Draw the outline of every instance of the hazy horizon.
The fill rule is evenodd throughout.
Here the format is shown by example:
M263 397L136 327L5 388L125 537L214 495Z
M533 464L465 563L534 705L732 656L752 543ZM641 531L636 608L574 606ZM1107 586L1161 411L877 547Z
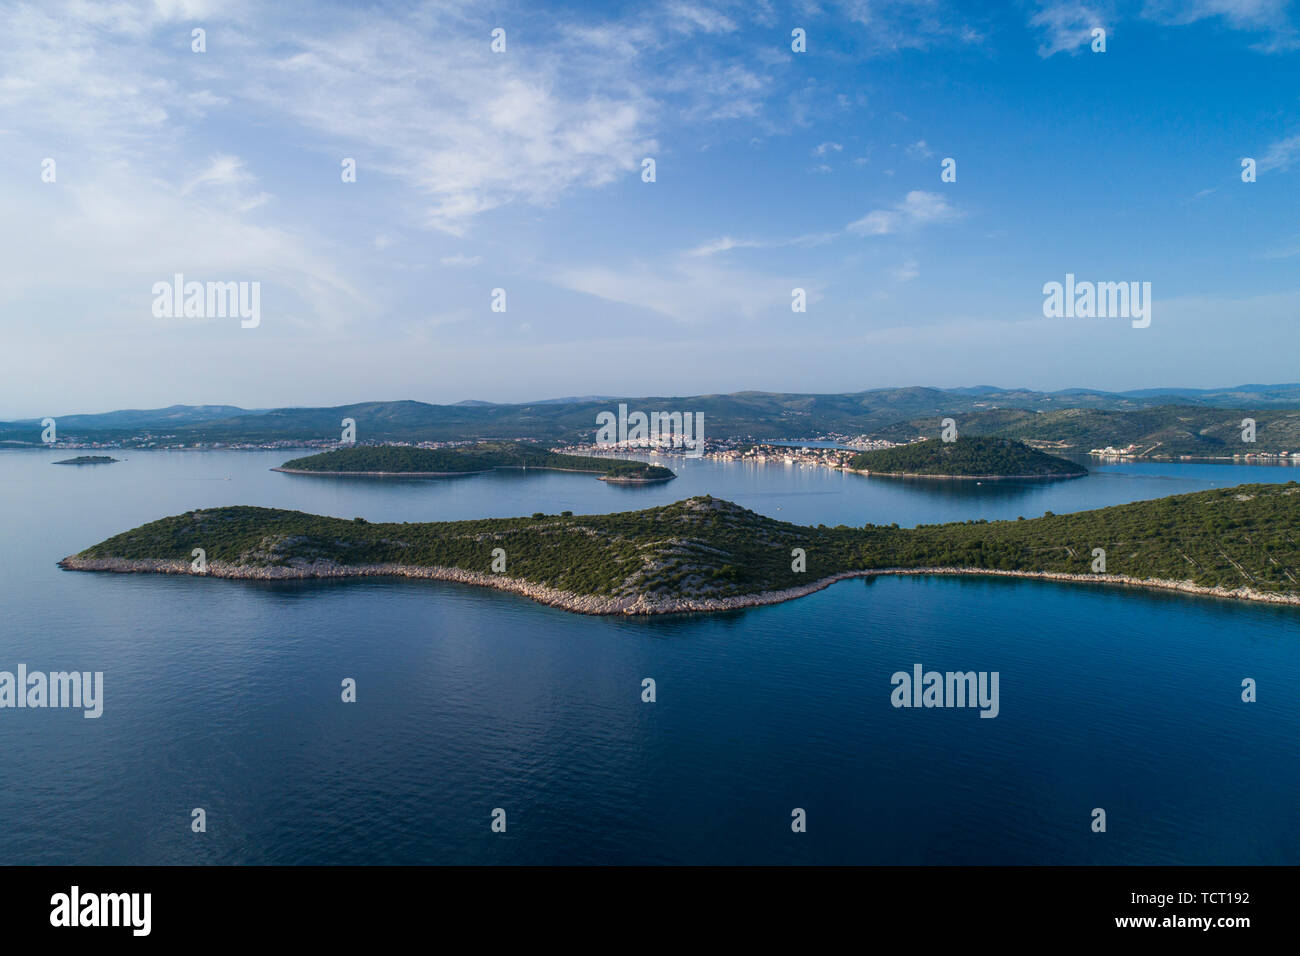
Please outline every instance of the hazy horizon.
M1075 385L1058 388L1032 389L1021 386L990 385L986 383L967 385L943 385L921 384L871 386L836 392L762 388L745 388L724 392L706 390L673 394L649 395L623 393L553 396L517 401L497 401L475 397L444 401L431 401L410 396L392 397L368 397L352 400L308 404L297 402L280 405L251 405L233 401L178 401L157 405L128 404L106 408L80 408L22 414L7 414L0 409L0 421L22 421L42 418L46 416L92 415L134 410L147 411L179 406L194 407L234 407L249 412L283 408L330 408L357 404L412 401L424 404L448 406L475 402L490 405L518 405L574 403L607 399L648 398L678 398L755 393L761 394L812 395L854 394L913 388L925 388L946 391L991 388L1001 391L1027 391L1049 394L1077 391L1117 394L1136 392L1229 391L1252 387L1265 388L1300 387L1300 382L1251 382L1226 385L1135 386L1127 389L1104 389Z

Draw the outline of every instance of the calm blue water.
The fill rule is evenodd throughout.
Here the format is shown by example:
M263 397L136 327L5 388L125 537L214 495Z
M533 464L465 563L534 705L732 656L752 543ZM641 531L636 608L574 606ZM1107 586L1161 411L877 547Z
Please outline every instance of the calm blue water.
M917 523L1074 510L1249 481L1287 481L1300 472L1272 466L1114 465L1068 483L980 486L876 480L796 467L670 461L682 476L668 485L626 489L580 475L507 473L446 481L365 482L280 475L266 470L293 454L249 452L125 452L129 461L106 467L51 467L69 452L0 452L4 545L0 552L0 668L104 670L105 716L85 721L78 712L0 710L0 863L846 862L875 863L1293 863L1299 858L1300 611L1174 596L1034 582L911 578L845 582L796 602L724 615L633 620L578 617L502 593L416 580L267 584L187 578L76 574L57 570L56 559L146 520L195 508L244 502L386 521L637 508L708 492L789 521ZM999 671L1001 715L990 721L969 710L891 708L889 675L919 662L929 669ZM358 704L338 701L343 677L358 680ZM790 833L791 808L808 810L808 833ZM1259 702L1240 702L1241 678L1259 681ZM207 809L208 833L190 833L191 808ZM1092 808L1108 810L1108 833L1089 832ZM641 678L657 680L658 702L640 702ZM492 808L507 809L507 833L489 831Z

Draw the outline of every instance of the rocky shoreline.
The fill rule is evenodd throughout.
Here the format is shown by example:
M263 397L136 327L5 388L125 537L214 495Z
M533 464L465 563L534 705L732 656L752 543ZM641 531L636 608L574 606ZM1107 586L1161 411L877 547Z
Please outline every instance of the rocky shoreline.
M210 562L204 574L193 571L189 562L181 559L150 559L86 558L73 555L57 563L65 570L186 575L252 580L283 580L386 576L430 579L488 587L516 593L542 604L577 613L596 615L644 615L724 611L779 603L807 595L844 580L885 575L994 576L1117 585L1174 591L1201 596L1300 606L1300 594L1263 592L1248 588L1205 587L1189 581L1131 577L1123 575L1017 571L955 567L887 568L843 572L794 588L724 598L668 599L645 595L618 597L581 595L513 578L453 568L387 564L349 566L326 561L292 566L256 567Z

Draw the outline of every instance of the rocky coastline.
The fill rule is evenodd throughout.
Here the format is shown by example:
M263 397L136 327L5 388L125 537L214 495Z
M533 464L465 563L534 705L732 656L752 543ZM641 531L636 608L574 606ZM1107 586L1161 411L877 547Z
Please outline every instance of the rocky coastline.
M646 615L724 611L779 603L805 596L844 580L886 575L913 575L1007 577L1115 585L1180 592L1193 595L1276 604L1300 605L1300 594L1264 592L1249 588L1205 587L1189 581L1133 577L1111 574L1079 574L950 567L886 568L841 572L798 587L723 598L664 598L645 594L617 597L581 595L506 576L452 568L395 564L347 565L321 561L287 566L248 566L209 562L205 572L195 572L188 561L176 559L85 558L73 555L57 563L64 570L185 575L252 580L286 580L386 576L430 579L488 587L516 593L542 604L577 613L596 615Z

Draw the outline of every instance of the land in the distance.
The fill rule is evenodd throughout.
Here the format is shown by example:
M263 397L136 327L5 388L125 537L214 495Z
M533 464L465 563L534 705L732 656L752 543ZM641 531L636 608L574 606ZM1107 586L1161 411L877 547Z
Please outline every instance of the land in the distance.
M1077 464L1043 452L1011 439L974 436L959 436L951 441L934 439L858 454L850 464L851 469L875 476L999 480L1012 479L1058 479L1079 477L1087 474L1087 469Z
M808 594L841 579L882 574L986 574L1156 587L1231 598L1300 605L1300 483L1241 485L1072 514L998 522L975 521L923 526L803 527L762 516L719 498L695 497L667 506L620 514L496 519L427 523L373 523L255 507L214 508L161 519L108 539L59 563L71 570L189 574L193 549L205 549L207 576L256 579L317 578L388 575L455 581L513 591L550 605L590 614L642 614L722 610L781 601Z
M1049 392L985 386L947 389L923 387L885 388L834 394L755 392L668 397L578 397L526 403L463 402L441 405L412 401L365 402L333 407L249 410L231 406L189 406L62 416L57 419L60 447L333 447L344 418L353 419L362 442L438 443L502 439L578 444L593 440L598 415L625 403L634 410L691 412L704 415L706 442L727 439L748 441L799 440L837 436L899 442L940 435L942 418L953 417L962 436L984 435L1013 438L1047 450L1083 454L1112 446L1130 457L1152 459L1284 460L1300 463L1300 384L1208 389L1149 389L1118 393L1083 388ZM42 418L0 422L0 448L43 447Z
M63 465L90 465L114 463L118 462L119 460L110 456L78 456L73 458L54 462L52 464Z
M618 483L646 483L667 481L677 476L670 469L638 461L559 454L539 446L516 442L487 442L440 449L388 445L347 447L288 461L274 470L294 474L316 474L340 477L445 477L474 474L502 468L575 471L596 474L603 480Z

